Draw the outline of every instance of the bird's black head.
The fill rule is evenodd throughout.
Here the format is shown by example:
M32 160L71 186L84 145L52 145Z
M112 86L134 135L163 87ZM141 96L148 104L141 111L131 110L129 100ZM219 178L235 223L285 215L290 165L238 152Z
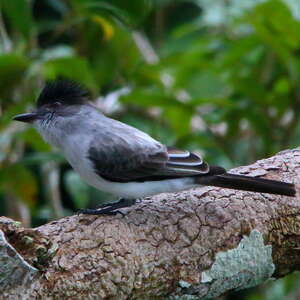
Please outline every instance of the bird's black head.
M44 105L50 105L58 102L64 105L72 105L81 104L85 102L89 93L78 84L73 81L67 80L57 80L52 82L47 83L41 92L37 100L37 106L38 108Z
M37 111L32 113L27 113L18 115L13 118L14 120L26 122L32 122L39 118L41 118L48 112L54 110L59 110L59 107L71 106L72 105L84 104L87 100L88 92L84 89L78 84L73 81L69 80L55 80L57 81L48 82L43 89L40 94L37 100Z

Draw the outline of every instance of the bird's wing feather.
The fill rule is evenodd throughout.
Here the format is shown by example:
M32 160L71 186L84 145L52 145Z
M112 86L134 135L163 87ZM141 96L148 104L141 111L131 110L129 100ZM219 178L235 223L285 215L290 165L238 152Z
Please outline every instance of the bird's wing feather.
M122 134L117 135L115 130L112 130L110 135L105 135L105 141L101 141L101 145L96 141L92 142L88 153L88 157L92 162L96 173L107 180L118 182L124 182L139 181L139 182L168 179L206 174L209 172L209 165L203 161L200 156L187 151L183 151L173 148L168 148L155 141L147 135L138 131L134 132L130 130L127 135L123 127Z

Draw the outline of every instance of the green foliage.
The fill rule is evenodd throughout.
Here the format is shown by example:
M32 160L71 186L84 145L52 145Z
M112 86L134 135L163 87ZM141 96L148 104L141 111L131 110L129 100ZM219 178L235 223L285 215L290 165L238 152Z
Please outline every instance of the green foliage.
M129 1L115 0L110 1L100 0L75 0L73 5L76 5L77 9L83 10L87 14L94 14L96 13L108 15L120 21L122 25L131 26L135 26L139 24L146 16L150 11L152 2L149 0L133 0Z
M10 25L16 30L16 32L20 33L27 39L29 39L31 34L34 30L34 23L32 17L32 11L30 5L30 1L19 0L15 0L11 1L1 0L0 2L0 6L2 6L3 10L3 11L9 20Z
M0 79L1 77L0 86L0 91L1 95L9 95L10 89L12 89L16 87L16 86L20 81L24 75L25 70L26 70L29 65L29 62L27 58L18 54L12 53L7 53L9 54L4 54L0 55Z
M75 204L76 209L79 209L83 207L87 207L89 201L88 196L88 187L80 178L78 174L71 170L70 170L64 175L65 184L67 188L70 193Z
M42 72L45 78L49 80L53 80L59 77L69 78L78 82L84 84L91 89L96 87L95 86L90 68L90 67L86 59L79 57L63 57L59 58L56 58L46 61L43 66Z
M68 1L48 0L29 1L25 0L0 0L0 159L0 201L3 207L7 206L5 202L12 195L16 201L22 201L28 206L34 225L51 217L46 211L51 206L48 202L55 193L45 196L42 191L46 190L41 166L46 162L52 160L59 164L58 193L62 195L64 211L74 210L92 205L110 200L109 196L87 187L69 167L60 154L52 152L50 148L32 128L11 121L12 115L33 109L36 98L45 81L59 77L66 77L78 81L90 90L92 99L111 116L142 129L164 143L201 152L211 164L220 164L227 168L248 163L286 148L299 146L300 134L299 112L300 108L300 79L299 75L300 25L299 14L300 4L296 1L272 0L260 1L248 0L238 1L172 0L72 0ZM275 285L271 290L281 297L291 291ZM268 299L256 294L250 299ZM128 89L127 93L118 92L124 87Z
M37 185L36 178L28 168L21 164L15 164L4 168L2 168L0 176L0 190L8 194L9 195L13 195L17 197L22 199L28 206L32 207L36 203L37 197Z

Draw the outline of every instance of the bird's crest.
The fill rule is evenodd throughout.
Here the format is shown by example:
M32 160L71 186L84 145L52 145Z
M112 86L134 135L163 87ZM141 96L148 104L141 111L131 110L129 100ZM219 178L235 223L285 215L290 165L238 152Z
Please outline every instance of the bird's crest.
M55 80L57 81L48 82L43 89L40 94L37 100L37 107L40 107L46 104L52 104L50 103L60 102L63 104L70 105L81 104L85 102L87 98L88 94L87 90L83 89L80 85L73 81L69 80Z

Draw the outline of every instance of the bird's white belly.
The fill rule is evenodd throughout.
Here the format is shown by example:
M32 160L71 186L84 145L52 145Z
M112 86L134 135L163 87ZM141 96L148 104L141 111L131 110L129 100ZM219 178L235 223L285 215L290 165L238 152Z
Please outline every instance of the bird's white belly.
M140 182L126 182L128 183L111 182L101 179L97 182L94 186L121 197L128 198L140 198L165 192L175 192L183 190L195 186L190 178L183 178L179 179L175 179L154 181Z

